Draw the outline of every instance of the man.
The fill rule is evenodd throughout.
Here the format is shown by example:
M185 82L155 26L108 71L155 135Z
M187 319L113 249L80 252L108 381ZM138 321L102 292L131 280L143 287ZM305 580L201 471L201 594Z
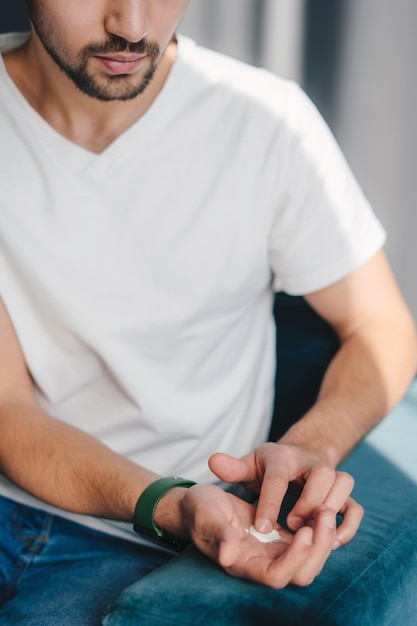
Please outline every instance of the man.
M354 480L335 467L400 399L416 370L415 328L381 250L385 235L360 192L331 137L312 106L295 86L197 47L174 34L187 5L187 0L81 1L31 0L28 4L32 27L29 37L3 36L2 48L0 132L2 137L1 234L0 394L3 551L2 618L24 624L96 624L106 605L121 589L172 557L169 548L190 542L230 574L274 588L308 585L319 574L331 551L352 540L362 519L363 507L350 497ZM271 310L274 289L302 295L337 332L342 345L327 371L316 405L276 443L265 443L272 407L275 345ZM261 536L277 528L276 520L288 485L295 481L304 486L278 542L261 543L247 531L252 524ZM241 484L260 496L257 508L222 489L216 480ZM169 549L152 548L147 534ZM336 513L344 518L336 528Z

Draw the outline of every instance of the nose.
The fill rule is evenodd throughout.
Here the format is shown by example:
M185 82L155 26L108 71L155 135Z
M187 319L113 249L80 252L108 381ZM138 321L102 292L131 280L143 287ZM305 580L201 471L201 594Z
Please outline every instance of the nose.
M108 33L122 38L131 43L135 43L143 39L148 34L150 29L149 6L149 0L114 0L110 5L106 18L105 27Z

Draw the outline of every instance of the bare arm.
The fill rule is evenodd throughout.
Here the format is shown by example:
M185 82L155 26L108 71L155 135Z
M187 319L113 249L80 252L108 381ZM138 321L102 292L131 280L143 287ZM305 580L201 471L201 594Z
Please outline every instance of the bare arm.
M137 499L144 488L158 477L114 452L93 437L82 431L49 416L39 407L35 399L33 387L17 337L5 307L0 301L0 470L22 488L35 496L60 508L80 513L127 521L131 520Z
M341 340L341 347L326 372L317 402L301 421L294 425L280 442L303 446L313 451L321 458L334 467L348 455L357 444L399 401L416 373L417 363L417 344L415 326L410 313L399 291L383 252L380 252L365 265L331 287L307 296L307 300L314 309L335 328Z
M356 532L362 516L362 510L349 496L353 486L353 478L334 469L400 399L416 372L417 362L417 343L414 322L393 277L382 251L364 265L334 285L306 297L316 311L334 327L341 340L341 347L328 368L316 404L276 443L263 444L240 460L217 453L210 460L211 469L226 482L243 482L250 489L260 491L256 520L257 530L268 532L274 523L289 482L298 481L304 484L303 492L287 521L294 530L313 519L320 505L325 505L345 515L344 523L337 529L335 546L350 540Z

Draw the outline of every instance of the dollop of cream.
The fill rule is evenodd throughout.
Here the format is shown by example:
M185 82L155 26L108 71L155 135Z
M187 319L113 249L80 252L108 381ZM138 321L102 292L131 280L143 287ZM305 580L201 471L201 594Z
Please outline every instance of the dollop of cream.
M264 543L268 543L275 542L283 540L283 538L276 529L274 529L268 533L261 533L256 530L254 525L249 526L251 527L245 529L246 532L252 535L259 541Z

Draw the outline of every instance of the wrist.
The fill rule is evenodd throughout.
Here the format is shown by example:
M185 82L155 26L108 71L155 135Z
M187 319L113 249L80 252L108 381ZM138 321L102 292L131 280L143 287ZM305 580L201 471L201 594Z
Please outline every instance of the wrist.
M284 445L292 446L303 450L309 453L319 461L323 461L332 467L336 467L340 460L338 451L331 442L323 440L323 438L318 434L313 434L305 435L307 433L299 432L297 428L293 426L279 439L277 443Z
M190 539L189 533L185 527L183 521L182 505L183 499L187 492L188 488L178 486L170 489L161 497L156 506L154 513L154 521L156 526L166 532L182 539Z
M135 507L134 520L134 530L155 542L177 551L183 550L189 543L188 539L181 523L181 503L185 490L196 484L180 477L167 477L155 480L143 491ZM175 493L169 494L170 490Z

